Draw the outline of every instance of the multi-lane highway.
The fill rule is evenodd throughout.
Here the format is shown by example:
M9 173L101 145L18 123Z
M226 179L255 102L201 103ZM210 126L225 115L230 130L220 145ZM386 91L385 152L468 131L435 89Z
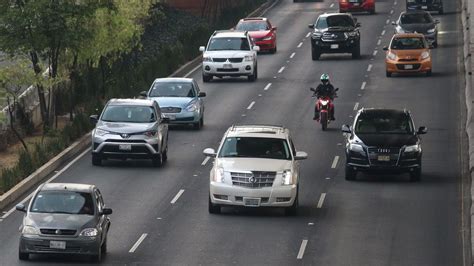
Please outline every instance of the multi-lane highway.
M226 79L202 84L200 70L189 74L200 82L201 90L207 93L206 101L205 127L199 131L180 128L171 129L169 143L169 160L163 168L154 168L149 161L106 162L103 167L92 167L90 150L55 178L55 182L95 183L102 191L106 204L114 210L108 242L108 252L102 264L117 265L355 265L462 265L466 260L464 229L465 224L462 200L465 189L462 176L465 169L463 124L464 118L461 59L462 41L458 1L444 1L446 15L434 16L440 20L439 47L433 50L433 76L385 77L383 45L387 45L393 33L392 22L406 6L403 0L377 0L375 15L356 14L361 26L361 59L353 60L350 55L323 55L320 61L311 61L308 23L314 23L319 13L338 11L335 0L294 4L291 0L283 0L265 14L278 29L278 53L258 55L259 79L253 83L240 79ZM212 162L201 155L205 147L216 148L225 130L234 123L282 124L290 129L297 148L308 153L309 158L301 164L299 216L287 217L279 209L224 209L221 215L208 214L209 172ZM344 179L344 150L340 125L350 123L356 110L362 107L406 108L411 110L417 126L427 126L429 131L423 138L423 174L421 182L410 183L407 176L360 175L360 181L350 182ZM57 265L88 261L77 257L31 256L32 261L22 262L18 260L18 230L23 213L13 212L0 221L0 265ZM312 119L313 103L309 87L316 86L322 73L328 73L334 85L340 88L336 102L336 120L325 133Z

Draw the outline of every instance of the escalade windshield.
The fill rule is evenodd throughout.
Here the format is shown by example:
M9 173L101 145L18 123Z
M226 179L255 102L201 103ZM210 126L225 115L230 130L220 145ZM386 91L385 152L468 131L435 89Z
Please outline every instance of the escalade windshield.
M291 154L286 139L269 138L247 137L228 137L224 142L219 154L219 157L238 157L261 158L278 159L287 160L291 160Z
M355 26L352 19L348 16L344 15L339 15L341 16L336 16L320 17L317 22L316 27L318 29L324 29L334 27L353 27Z
M413 134L414 132L413 126L409 117L405 114L383 113L375 113L371 114L364 114L359 116L355 128L355 133L358 134Z
M229 38L212 38L210 42L207 50L209 51L230 50L250 50L249 41L245 38L227 37Z

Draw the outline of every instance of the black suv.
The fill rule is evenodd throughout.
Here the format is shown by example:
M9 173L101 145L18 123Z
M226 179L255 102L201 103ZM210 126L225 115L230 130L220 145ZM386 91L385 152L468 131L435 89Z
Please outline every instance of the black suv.
M381 109L366 109L362 108L357 114L351 127L347 125L342 125L342 130L345 134L346 138L346 157L345 176L346 180L355 180L358 171L377 171L381 173L398 173L409 172L411 181L419 181L421 176L422 156L422 152L419 135L428 133L426 127L421 127L416 131L410 112L405 110Z
M436 11L437 11L439 15L444 13L442 0L406 0L406 7L407 11L414 10Z
M351 53L353 58L360 58L360 34L359 30L360 24L350 13L330 13L320 15L315 23L309 25L309 28L313 29L311 40L312 54L312 60L318 60L323 53Z

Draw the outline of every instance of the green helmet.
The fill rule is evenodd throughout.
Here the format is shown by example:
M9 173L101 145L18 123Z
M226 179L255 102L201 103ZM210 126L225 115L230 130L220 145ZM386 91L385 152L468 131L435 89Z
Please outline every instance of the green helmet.
M329 82L329 75L327 74L322 74L320 78L321 82L325 83L328 82Z

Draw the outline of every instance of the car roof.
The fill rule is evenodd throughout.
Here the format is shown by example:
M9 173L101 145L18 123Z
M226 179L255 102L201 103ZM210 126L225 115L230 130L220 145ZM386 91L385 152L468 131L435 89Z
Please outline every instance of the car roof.
M264 17L248 17L246 18L240 19L240 22L244 21L248 22L249 21L267 21L268 19Z
M253 137L272 138L276 138L285 139L289 136L289 131L288 129L278 125L262 125L257 124L253 125L234 125L229 128L226 133L226 137Z
M423 10L411 10L407 11L402 11L400 15L407 14L428 14L432 15L427 11Z
M396 33L398 34L394 34L392 38L394 39L397 38L402 38L419 37L424 38L424 35L420 33Z
M185 82L192 83L193 81L193 79L192 78L176 77L172 77L168 78L158 78L153 81L156 82Z
M352 17L353 16L349 13L339 13L335 12L333 13L325 13L320 15L319 17L327 17L337 15L348 16Z
M64 191L83 192L92 192L95 186L93 185L88 184L68 183L44 183L40 190L43 191Z
M220 38L233 37L237 37L239 38L246 37L246 31L228 30L224 31L216 31L213 35L212 37Z
M153 105L155 101L154 100L146 99L119 99L115 98L109 100L108 105L112 105L135 106L153 106Z
M375 114L386 114L399 115L403 114L410 115L410 113L408 110L404 109L395 109L377 108L361 108L363 109L359 110L359 114L368 114L366 115Z

